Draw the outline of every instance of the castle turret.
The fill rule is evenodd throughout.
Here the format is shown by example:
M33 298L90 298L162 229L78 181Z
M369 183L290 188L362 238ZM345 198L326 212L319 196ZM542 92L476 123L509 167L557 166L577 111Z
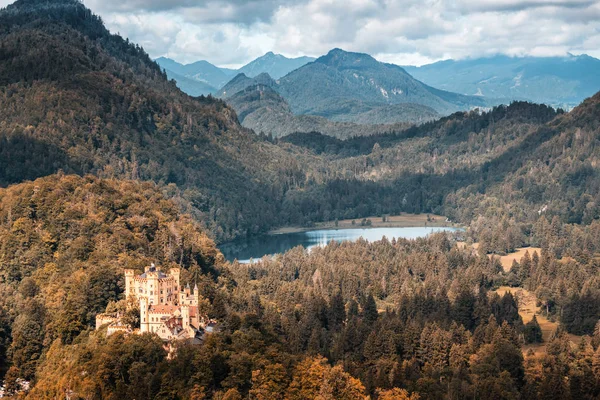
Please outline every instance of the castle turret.
M160 291L159 284L158 273L153 263L152 266L146 274L147 276L147 289L149 301L151 305L155 305L160 303L159 298L159 289Z
M148 303L148 299L145 297L141 297L140 300L140 330L142 333L145 332L149 332L150 328L149 329Z
M134 280L135 274L134 270L130 269L126 269L125 272L125 281L126 287L125 291L126 297L131 297L129 296L135 295L135 285Z
M174 278L177 290L179 290L180 286L180 269L178 268L171 268L168 274Z

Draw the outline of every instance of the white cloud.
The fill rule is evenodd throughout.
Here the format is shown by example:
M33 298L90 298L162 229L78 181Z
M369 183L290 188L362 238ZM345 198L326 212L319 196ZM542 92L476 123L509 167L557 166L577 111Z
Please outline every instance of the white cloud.
M288 56L309 55L318 56L335 47L372 54L381 60L403 64L420 64L446 58L462 58L498 54L547 56L567 53L600 55L600 0L292 0L85 0L85 4L101 15L111 30L121 34L140 44L154 57L165 55L182 62L191 62L202 59L221 65L237 66L271 50ZM0 5L6 5L9 0L0 0Z

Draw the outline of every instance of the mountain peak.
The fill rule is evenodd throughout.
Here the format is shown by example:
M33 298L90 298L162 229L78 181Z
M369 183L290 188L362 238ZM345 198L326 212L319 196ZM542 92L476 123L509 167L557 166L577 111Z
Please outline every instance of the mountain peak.
M275 79L278 79L286 75L290 72L314 60L308 57L293 58L289 58L271 51L242 67L239 71L244 73L250 77L257 77L261 72L266 72Z
M380 64L378 61L368 54L350 52L337 48L333 48L328 54L317 59L316 62L331 66L337 68L363 68L376 66Z
M7 6L6 10L10 11L21 10L52 8L64 6L78 6L85 7L80 0L17 0L17 1Z

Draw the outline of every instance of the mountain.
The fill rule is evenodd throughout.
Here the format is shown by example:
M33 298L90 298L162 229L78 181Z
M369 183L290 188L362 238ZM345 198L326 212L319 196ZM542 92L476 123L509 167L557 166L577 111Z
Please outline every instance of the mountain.
M286 136L295 133L304 133L317 132L337 138L346 139L357 136L365 136L405 130L412 123L421 123L426 121L418 119L412 120L405 123L387 123L386 117L391 116L392 122L398 114L408 115L411 104L394 105L381 111L389 115L374 115L369 111L362 115L364 124L332 121L323 117L310 115L294 115L286 101L270 86L255 84L254 86L250 86L227 99L228 104L234 108L242 125L257 132L277 138ZM439 115L431 110L430 120ZM415 112L418 118L422 116L419 112Z
M437 90L429 87L414 79L398 66L380 63L367 54L349 53L335 48L327 55L292 72L276 81L264 74L251 78L243 74L239 74L215 94L218 98L228 99L250 86L264 85L274 89L285 101L293 114L324 117L332 121L376 125L402 123L422 123L459 109L487 105L482 98L463 96ZM298 120L277 118L277 123L264 123L264 114L261 123L252 124L253 128L265 129L269 126L278 131L271 133L276 136L293 132L302 126ZM237 96L235 109L240 109L242 100L246 96ZM315 119L304 127L315 126ZM278 125L286 120L291 126Z
M269 52L237 70L218 67L204 60L185 65L168 58L162 57L155 60L160 66L166 70L169 79L174 79L177 83L179 88L186 93L193 96L205 95L215 93L225 85L233 77L240 74L253 78L265 73L277 79L298 68L310 62L314 61L314 58L307 57L291 58Z
M243 73L239 73L230 81L217 92L214 95L219 98L227 99L244 90L249 87L256 86L256 85L267 86L274 89L277 85L277 83L268 73L262 73L254 77L249 77Z
M179 87L185 92L191 95L194 95L188 91L189 85L189 81L180 82L181 77L187 78L188 80L200 82L206 85L213 91L201 94L208 94L213 92L220 88L231 79L231 72L220 68L206 61L200 61L190 64L184 65L167 58L162 57L155 60L159 65L166 70L170 79L174 79L179 83Z
M263 73L267 73L276 80L301 67L315 60L315 58L305 56L296 58L286 58L285 56L271 52L268 53L254 60L241 68L236 72L243 73L249 77L255 77Z
M466 94L513 100L522 99L558 106L573 106L596 93L600 88L600 60L586 55L575 56L569 55L564 57L516 57L498 56L487 58L460 60L449 60L419 67L405 67L410 74L429 85L445 90Z
M177 87L189 95L196 97L204 95L204 96L215 93L218 89L205 82L183 76L173 72L171 70L165 69L168 79L175 80Z
M427 106L442 114L448 114L452 112L473 107L483 107L488 105L483 99L471 96L466 96L435 89L416 80L400 67L379 62L367 54L351 53L335 48L326 55L280 79L279 92L289 103L294 113L319 115L332 118L344 115L346 102L350 100L368 104L388 105L392 104L411 103Z

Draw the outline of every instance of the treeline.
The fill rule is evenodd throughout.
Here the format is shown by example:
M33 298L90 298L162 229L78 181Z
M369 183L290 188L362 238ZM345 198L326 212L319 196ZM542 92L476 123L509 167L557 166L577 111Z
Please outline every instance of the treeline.
M499 123L504 124L509 121L513 124L543 124L548 122L565 111L560 110L556 111L552 107L524 102L514 102L507 106L503 105L493 107L490 111L481 112L477 110L466 112L458 112L446 117L392 132L362 136L353 137L343 140L315 132L309 133L295 133L278 139L279 142L290 143L310 149L318 154L325 153L346 157L369 154L377 143L382 149L398 145L401 141L411 138L424 137L451 138L455 141L464 140L469 134L478 134Z

